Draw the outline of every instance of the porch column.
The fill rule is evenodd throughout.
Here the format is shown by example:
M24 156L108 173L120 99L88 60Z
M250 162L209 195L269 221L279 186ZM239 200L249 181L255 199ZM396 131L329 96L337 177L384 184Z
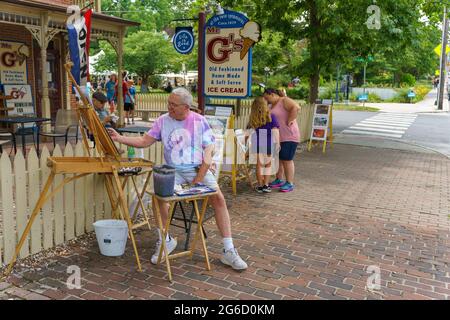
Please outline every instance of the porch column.
M42 116L50 118L51 114L49 97L48 90L48 82L46 64L47 66L47 48L49 43L53 38L61 30L49 28L48 25L49 19L48 12L42 12L40 15L41 24L40 27L30 26L26 26L38 43L40 47L41 65L42 98L41 100L42 112Z
M41 46L41 70L42 92L42 99L41 103L42 107L42 116L50 118L51 117L50 102L48 90L48 86L47 67L46 69L47 63L47 47L50 40L45 39L48 32L48 13L46 12L41 14L41 23L42 33L44 40Z
M117 98L118 96L117 103L118 103L117 108L119 119L119 125L120 127L124 126L125 121L124 116L124 100L122 87L123 79L122 75L123 69L123 60L124 46L125 28L121 27L119 32L119 36L117 50L117 54L118 76L118 87Z

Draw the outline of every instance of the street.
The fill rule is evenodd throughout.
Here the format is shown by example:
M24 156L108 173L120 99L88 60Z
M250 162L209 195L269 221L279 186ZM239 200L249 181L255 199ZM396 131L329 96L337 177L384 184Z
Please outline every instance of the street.
M398 149L412 149L417 151L421 148L426 148L422 151L433 151L438 152L450 157L450 114L446 113L407 113L365 112L343 111L335 111L333 115L333 125L337 143L365 145L369 144L374 147L386 147L387 142L389 148Z

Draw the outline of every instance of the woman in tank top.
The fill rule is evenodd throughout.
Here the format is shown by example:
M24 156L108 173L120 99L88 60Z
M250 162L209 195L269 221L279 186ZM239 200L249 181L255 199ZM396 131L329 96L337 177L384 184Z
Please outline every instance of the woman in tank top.
M280 166L275 180L269 185L273 189L279 188L281 192L290 192L294 190L294 182L295 170L294 159L297 148L300 141L300 131L297 122L297 118L300 108L300 106L293 100L287 97L281 97L276 89L266 89L264 93L264 97L268 103L272 105L271 113L275 115L278 120L280 128L279 129L280 135L281 149L279 154Z

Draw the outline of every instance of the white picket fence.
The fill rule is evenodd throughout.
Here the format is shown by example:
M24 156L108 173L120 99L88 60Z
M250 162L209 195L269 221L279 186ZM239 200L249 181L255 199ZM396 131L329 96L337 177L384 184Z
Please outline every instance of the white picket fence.
M167 112L167 104L168 94L136 94L136 112L137 116L142 116L143 111L149 112L151 118L158 118L162 113ZM311 132L314 107L309 105L304 104L299 101L301 105L301 111L297 119L301 133L301 141L303 142L309 140ZM249 119L253 99L241 99L240 115L236 118L235 125L235 129L246 129ZM217 104L232 105L237 106L237 99L212 99L210 103Z
M18 257L24 258L68 241L93 230L93 222L111 217L111 207L104 182L104 176L94 174L69 183L49 201L45 205L33 225L29 236ZM29 152L26 159L19 150L12 161L6 151L0 156L0 265L11 261L17 244L46 181L50 171L46 164L50 153L45 146L39 158L34 149ZM85 156L81 141L75 146L68 144L62 152L58 144L53 152L53 156ZM144 150L144 157L158 164L162 164L163 154L162 145L158 143L149 148ZM65 176L57 175L53 184L52 189L61 183ZM129 187L128 192L130 206L136 198ZM143 175L138 183L142 185L144 177Z
M104 183L104 175L91 175L70 183L43 207L39 216L32 226L31 233L21 251L19 257L24 258L68 241L93 230L92 222L111 217L111 208ZM45 146L39 158L34 149L29 152L26 159L19 150L12 160L6 151L0 156L0 264L9 262L13 256L15 248L49 174L49 169L46 164L50 153ZM167 100L167 95L142 95L142 99L138 98L138 109L143 107L158 113L166 110ZM298 118L301 131L302 141L309 139L313 112L313 106L303 106ZM75 146L68 144L63 151L57 144L52 156L85 156L81 141ZM144 157L158 165L163 163L163 149L160 142L144 150ZM240 114L235 123L235 129L245 129L249 119L251 100L242 100ZM217 104L235 104L236 100L213 100ZM53 184L52 188L60 184L65 177L57 175ZM129 188L128 197L130 205L136 198Z

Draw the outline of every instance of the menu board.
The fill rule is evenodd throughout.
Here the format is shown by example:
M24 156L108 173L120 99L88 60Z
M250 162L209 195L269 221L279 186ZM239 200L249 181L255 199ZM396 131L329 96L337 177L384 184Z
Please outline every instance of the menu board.
M8 108L12 108L14 109L8 112L9 115L25 115L34 114L35 112L31 87L30 85L24 85L20 84L16 85L4 85L4 95L13 97L5 102Z
M313 120L311 136L311 140L326 141L327 138L331 111L332 106L325 104L317 104L315 107L314 117Z

